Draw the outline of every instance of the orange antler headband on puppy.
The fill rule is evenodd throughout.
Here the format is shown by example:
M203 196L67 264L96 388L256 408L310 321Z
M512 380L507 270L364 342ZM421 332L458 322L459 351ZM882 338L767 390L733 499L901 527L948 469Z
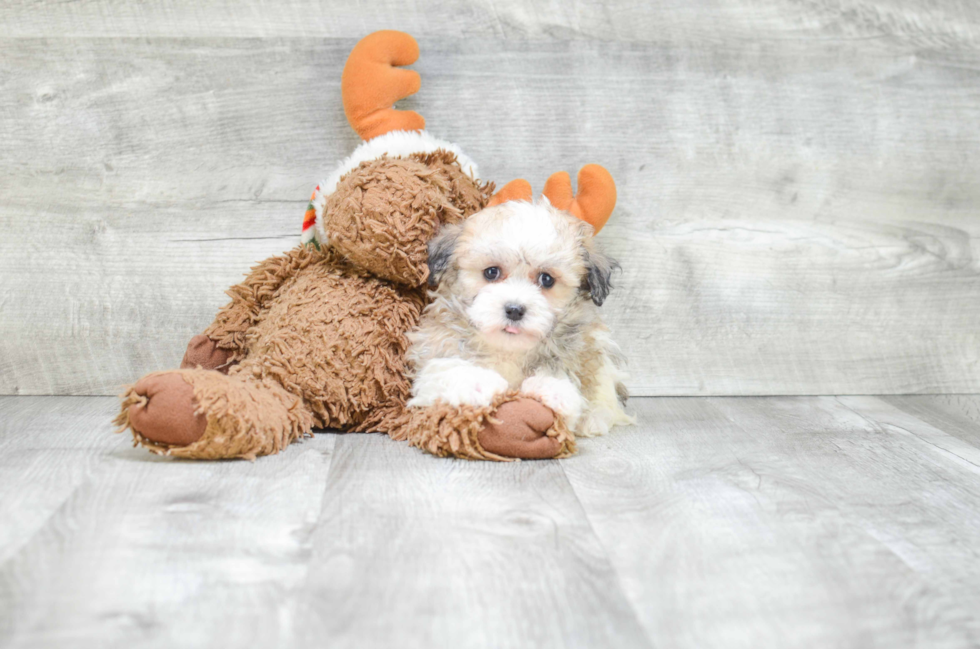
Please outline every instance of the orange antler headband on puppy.
M578 193L573 194L570 176L567 172L558 172L550 176L546 182L543 194L555 208L568 212L593 226L594 232L598 233L608 220L616 204L617 194L615 183L610 173L600 165L588 164L580 170L577 177ZM526 180L518 179L508 183L491 198L488 207L512 200L521 200L530 201L532 197L532 188Z
M487 207L495 206L508 201L521 200L531 202L533 192L530 183L524 179L515 179L508 183L490 198Z
M617 195L615 183L610 173L604 167L594 164L588 164L580 170L577 177L578 193L573 196L570 177L567 172L557 172L548 178L543 193L555 207L567 211L592 225L597 234L608 220L615 206Z

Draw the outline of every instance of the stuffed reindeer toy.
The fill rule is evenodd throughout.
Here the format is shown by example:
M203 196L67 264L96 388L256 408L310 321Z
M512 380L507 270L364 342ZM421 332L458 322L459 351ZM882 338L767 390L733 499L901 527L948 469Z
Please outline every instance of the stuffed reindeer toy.
M126 389L117 421L120 431L130 429L136 443L157 454L196 459L248 458L275 453L319 427L352 432L382 432L438 456L498 460L563 457L575 451L574 436L564 415L548 405L542 396L507 387L480 404L436 400L411 408L413 370L406 359L410 331L416 328L430 299L427 244L445 227L455 227L483 209L531 198L528 183L515 180L494 197L492 184L477 180L477 166L454 144L437 139L424 131L425 120L415 112L395 110L391 105L421 88L418 73L396 67L414 63L419 49L411 35L386 30L366 36L353 49L344 68L341 85L346 118L364 141L314 192L305 215L300 246L257 264L243 282L229 289L230 300L203 333L191 339L179 369L148 374ZM606 173L599 188L580 178L580 195L572 197L570 180L555 194L551 209L593 210L598 223L609 217L611 180Z

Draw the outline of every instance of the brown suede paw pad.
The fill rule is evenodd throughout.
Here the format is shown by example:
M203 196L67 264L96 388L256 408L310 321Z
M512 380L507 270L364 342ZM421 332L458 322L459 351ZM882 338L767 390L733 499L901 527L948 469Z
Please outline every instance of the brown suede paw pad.
M231 350L219 348L217 342L205 335L200 334L193 337L188 345L180 365L180 369L189 369L200 368L219 371L227 375L230 367L235 364L231 360L234 354Z
M527 398L519 398L500 405L478 434L479 443L485 450L502 456L526 459L547 459L556 457L562 451L562 443L558 438L547 436L547 431L554 425L555 417L552 410L536 400Z
M133 392L145 398L144 402L131 405L128 414L130 426L142 436L153 442L176 446L187 446L199 440L204 434L207 424L206 418L200 414L195 414L198 407L192 386L177 373L151 374L141 379L133 388Z

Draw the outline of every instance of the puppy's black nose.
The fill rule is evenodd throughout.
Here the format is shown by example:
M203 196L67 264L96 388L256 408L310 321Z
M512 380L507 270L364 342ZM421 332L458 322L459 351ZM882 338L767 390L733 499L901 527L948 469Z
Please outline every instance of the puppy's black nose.
M506 304L504 310L508 319L515 322L521 320L526 312L526 308L522 305L512 304Z

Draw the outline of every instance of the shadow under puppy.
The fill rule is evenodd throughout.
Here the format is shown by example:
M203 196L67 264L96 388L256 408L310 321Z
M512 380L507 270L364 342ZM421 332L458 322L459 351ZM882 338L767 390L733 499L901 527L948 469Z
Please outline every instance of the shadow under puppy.
M597 248L592 235L608 218L615 203L615 186L606 169L590 164L579 173L579 195L573 198L568 174L555 174L546 185L544 198L532 203L527 181L515 181L514 199L501 191L499 202L457 224L445 225L429 246L430 287L434 288L417 330L409 334L411 344L406 357L416 370L409 407L426 407L435 404L486 406L499 394L515 389L544 403L556 413L576 436L602 435L613 426L633 423L623 410L627 397L623 356L598 312L611 288L611 273L617 265Z

